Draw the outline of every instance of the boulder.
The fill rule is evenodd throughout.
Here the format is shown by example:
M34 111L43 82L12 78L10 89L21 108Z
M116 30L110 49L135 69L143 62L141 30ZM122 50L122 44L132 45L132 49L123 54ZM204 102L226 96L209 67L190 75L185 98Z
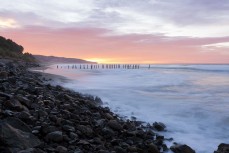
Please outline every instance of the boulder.
M62 146L58 146L56 149L56 152L59 153L67 153L68 151L68 149L67 148Z
M98 104L101 105L103 104L102 100L100 100L102 99L96 96L94 101Z
M46 138L45 138L47 141L60 142L63 140L63 135L61 131L56 131L52 132L46 135Z
M0 92L0 97L4 97L8 99L12 98L12 95L11 94L3 93L5 92Z
M91 136L93 135L93 130L89 127L84 125L81 125L77 126L77 129L83 134L90 137Z
M151 153L160 153L157 147L154 143L150 143L148 146L148 152Z
M183 144L185 145L177 144L170 147L170 149L175 153L195 153L195 152L192 148L187 145Z
M0 78L3 79L4 79L8 77L8 72L4 71L1 71L0 74Z
M226 144L222 143L218 146L218 150L213 153L229 153L229 144Z
M32 106L31 105L31 101L27 98L20 95L17 95L16 98L24 105L28 107Z
M75 128L73 126L65 125L61 128L64 128L62 129L68 132L74 132L75 130Z
M158 131L164 131L166 127L165 124L164 124L160 122L155 122L154 124L153 122L153 127Z
M18 120L14 119L16 120L5 120L0 122L0 130L1 128L0 135L0 142L4 142L2 143L10 148L17 148L20 150L22 150L35 147L40 145L41 143L39 139L30 132L29 133L30 129L27 126Z
M111 120L108 122L108 126L114 130L118 130L117 131L124 129L123 128L120 123L116 120Z
M45 152L39 149L34 148L30 148L28 149L19 151L18 153L45 153Z
M21 104L18 100L12 97L11 99L4 102L3 105L6 109L9 109L13 111L20 111L27 110L27 108Z

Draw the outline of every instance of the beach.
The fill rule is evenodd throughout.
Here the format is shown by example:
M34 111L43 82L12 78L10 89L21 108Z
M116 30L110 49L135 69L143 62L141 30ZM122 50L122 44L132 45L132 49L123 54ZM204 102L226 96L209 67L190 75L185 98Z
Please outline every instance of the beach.
M51 81L47 74L43 75L39 73L34 73L26 69L32 65L12 62L8 62L1 62L1 83L0 87L1 113L1 120L0 124L1 130L1 136L0 138L3 143L0 148L1 152L61 152L122 152L149 152L158 153L169 149L164 143L164 137L156 133L157 130L163 131L165 127L162 123L155 123L151 125L143 126L140 121L132 120L123 120L117 115L111 112L109 108L100 106L102 102L100 98L82 94L64 88L58 85L54 86L50 85L47 81ZM53 79L55 75L48 75ZM185 148L193 150L186 145Z
M96 69L86 68L79 69L71 68L72 64L59 64L59 69L54 64L44 72L61 75L67 77L69 82L63 83L62 86L86 94L98 96L102 99L104 107L108 107L114 112L127 119L131 119L132 116L145 123L162 122L167 126L166 132L159 133L167 138L175 138L172 142L164 141L170 147L174 142L181 143L185 143L193 148L196 152L201 153L212 152L217 149L217 145L223 142L228 143L227 127L228 107L228 65L151 65L150 70L148 65L141 65L140 69L127 69L123 68L111 69L103 69L101 65Z
M66 152L104 152L102 153L111 152L145 152L160 153L160 152L191 153L196 152L184 142L180 143L176 143L172 137L166 137L166 134L169 130L164 123L159 121L155 122L145 122L132 115L132 118L127 118L119 113L115 113L105 106L103 101L99 97L88 94L84 94L65 88L59 85L64 85L72 81L65 77L47 73L35 72L31 72L31 67L38 65L13 62L9 61L0 62L1 71L0 76L1 80L0 91L1 108L0 113L1 141L4 145L0 147L1 152L36 152L40 153L47 152L57 152L61 153ZM219 149L224 150L229 146L221 144L217 153L221 153ZM168 142L174 144L168 146Z

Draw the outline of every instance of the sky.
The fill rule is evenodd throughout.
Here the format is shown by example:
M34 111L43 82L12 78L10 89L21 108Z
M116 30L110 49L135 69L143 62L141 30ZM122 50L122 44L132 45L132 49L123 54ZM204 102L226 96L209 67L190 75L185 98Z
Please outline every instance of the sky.
M13 40L24 47L25 51L33 54L46 55L51 55L63 57L80 58L103 63L229 63L229 0L63 0L0 0L0 35Z

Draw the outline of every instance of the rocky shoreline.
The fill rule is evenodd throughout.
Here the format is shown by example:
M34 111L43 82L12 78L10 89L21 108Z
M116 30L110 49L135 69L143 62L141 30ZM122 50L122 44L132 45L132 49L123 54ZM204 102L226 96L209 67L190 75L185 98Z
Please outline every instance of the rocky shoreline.
M151 124L143 125L142 122L134 120L124 120L106 108L101 107L102 102L100 98L91 96L86 96L81 94L64 88L60 86L53 86L48 83L46 78L41 74L28 71L27 69L34 65L24 63L13 62L9 60L0 60L0 153L41 153L45 152L62 153L93 153L97 152L102 153L124 153L128 152L153 153L158 153L172 151L175 153L194 153L196 152L187 145L175 144L169 149L164 142L169 140L158 134L157 131L162 131L166 128L163 123L157 122ZM228 153L229 146L225 144L221 144L216 153Z

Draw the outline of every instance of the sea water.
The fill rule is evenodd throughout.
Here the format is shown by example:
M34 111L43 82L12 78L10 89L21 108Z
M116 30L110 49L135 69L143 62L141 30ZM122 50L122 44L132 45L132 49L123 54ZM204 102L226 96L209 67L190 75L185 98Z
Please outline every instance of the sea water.
M190 146L198 153L213 153L217 148L220 143L229 143L229 65L151 65L150 69L145 65L141 65L139 69L102 69L101 64L99 69L84 69L79 69L79 64L77 68L72 69L72 64L58 64L58 70L56 65L52 65L43 72L65 76L71 81L62 83L63 86L82 93L95 95L100 97L106 106L110 107L112 111L124 117L129 118L134 115L139 120L151 123L156 121L163 122L167 127L167 131L160 134L168 138L173 137L175 142L184 143Z

